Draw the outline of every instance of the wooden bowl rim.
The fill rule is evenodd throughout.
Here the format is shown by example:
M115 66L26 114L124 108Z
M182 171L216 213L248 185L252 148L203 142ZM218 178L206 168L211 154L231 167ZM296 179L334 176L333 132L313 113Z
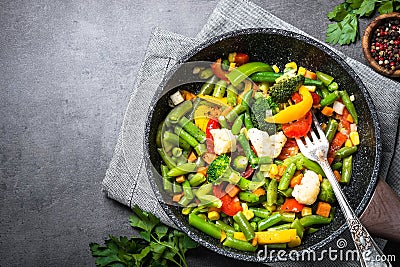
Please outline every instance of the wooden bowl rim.
M400 13L398 12L391 12L393 13L384 14L380 15L374 19L372 21L367 27L364 32L362 39L362 47L364 55L367 61L373 69L382 74L389 77L400 77L400 69L393 71L380 66L372 56L370 52L369 43L370 45L370 39L374 30L381 24L383 20L385 20L389 18L395 18L400 19Z

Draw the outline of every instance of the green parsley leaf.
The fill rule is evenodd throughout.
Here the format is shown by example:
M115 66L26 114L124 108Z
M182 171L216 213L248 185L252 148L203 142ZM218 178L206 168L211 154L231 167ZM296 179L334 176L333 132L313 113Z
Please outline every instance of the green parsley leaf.
M359 8L355 13L361 16L370 16L375 9L375 5L377 1L375 0L364 0Z
M380 7L378 8L378 12L381 14L385 14L393 12L393 1L389 0L390 1L384 1L382 2ZM399 5L398 8L400 7Z
M326 15L328 16L329 20L339 22L343 20L344 18L348 13L347 9L346 8L347 4L345 2L334 7L334 9Z
M345 2L349 4L351 9L355 10L356 9L360 8L360 7L364 0L346 0Z
M335 23L329 24L328 27L326 35L326 41L327 43L344 45L345 44L349 44L352 42L354 42L358 32L358 23L357 16L354 14L347 14L343 21Z

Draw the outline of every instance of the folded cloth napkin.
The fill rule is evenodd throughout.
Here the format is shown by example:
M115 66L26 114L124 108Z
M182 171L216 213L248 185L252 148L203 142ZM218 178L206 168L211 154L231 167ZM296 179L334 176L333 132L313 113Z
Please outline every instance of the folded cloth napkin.
M168 70L177 62L180 57L205 40L212 37L229 31L247 28L262 27L279 28L309 36L307 34L278 18L251 2L244 0L222 0L218 4L205 25L196 38L190 38L156 28L152 35L142 64L138 72L135 85L127 108L112 160L103 181L104 190L110 198L131 207L136 204L140 207L155 214L166 224L174 226L160 206L153 192L146 173L143 155L144 128L147 119L146 115L155 90ZM400 152L398 131L400 108L400 87L398 83L380 75L361 63L331 48L350 65L363 81L369 92L377 110L381 126L382 160L380 175L383 178L387 177L387 181L396 192L400 193L400 180L398 176L400 165ZM352 243L349 231L346 230L342 236L348 240L348 248L351 249ZM347 266L357 266L357 262L348 262ZM334 240L327 246L336 247L336 240ZM329 266L339 265L343 267L343 263L333 263ZM294 266L293 262L285 264L289 266ZM316 266L320 266L322 262L315 262ZM235 16L229 16L225 14L235 14ZM285 266L284 262L279 266ZM312 262L306 264L312 266Z

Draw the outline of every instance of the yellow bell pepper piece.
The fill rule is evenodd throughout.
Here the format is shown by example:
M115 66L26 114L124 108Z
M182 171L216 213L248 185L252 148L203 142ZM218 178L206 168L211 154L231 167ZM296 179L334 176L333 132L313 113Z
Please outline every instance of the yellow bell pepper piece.
M243 232L234 232L233 238L234 237L236 239L244 241L248 242L247 241L245 237Z
M294 105L292 105L283 110L271 117L267 117L264 121L271 123L277 123L281 124L288 123L301 118L306 115L307 112L311 109L313 102L311 94L305 86L301 86L299 90L299 94L302 95L302 101Z
M200 105L196 110L194 114L194 117L195 125L200 128L203 132L206 132L206 128L209 120L209 116L208 114L210 111L210 107L205 105Z
M220 241L221 243L225 240L227 236L225 232L226 231L221 230L221 236Z
M351 141L354 146L355 144L355 146L360 144L360 140L358 132L351 132L349 136Z
M292 240L289 242L288 243L288 247L291 248L299 246L301 243L301 239L300 237L296 235L296 237Z
M289 229L285 230L269 231L256 232L256 236L258 241L258 244L263 245L267 244L280 243L286 243L291 241L295 239L297 234L295 229Z
M226 97L222 98L217 98L212 96L206 95L200 95L199 93L198 97L207 101L214 104L224 107L228 107L227 101Z

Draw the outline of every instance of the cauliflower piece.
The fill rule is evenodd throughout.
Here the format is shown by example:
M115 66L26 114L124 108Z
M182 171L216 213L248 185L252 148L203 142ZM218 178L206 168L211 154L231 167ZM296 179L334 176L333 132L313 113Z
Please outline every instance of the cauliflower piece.
M310 205L314 203L316 200L318 196L320 189L320 183L319 179L318 174L310 170L308 170L304 173L304 177L302 179L300 184L295 186L292 195L298 202L306 205Z
M256 128L252 128L248 130L248 136L257 153L258 156L268 156L272 158L278 157L281 151L287 140L287 138L282 131L270 136L267 132L260 130Z
M211 129L210 132L212 134L214 141L214 152L219 155L222 154L230 152L234 152L236 149L236 139L235 137L230 130L226 129Z

